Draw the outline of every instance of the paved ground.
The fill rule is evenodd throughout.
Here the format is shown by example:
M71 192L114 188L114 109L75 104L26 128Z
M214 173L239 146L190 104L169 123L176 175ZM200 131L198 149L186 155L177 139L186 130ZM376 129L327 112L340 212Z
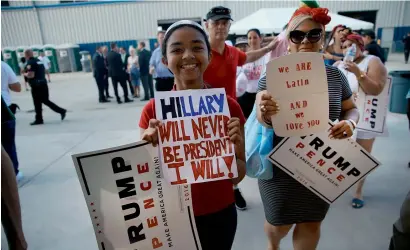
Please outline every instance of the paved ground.
M51 100L69 110L65 121L61 122L59 116L44 106L45 125L33 127L29 126L34 117L32 100L29 91L13 95L13 99L22 109L17 116L17 145L21 169L25 176L20 188L20 196L22 207L24 230L31 250L91 250L98 249L84 199L71 159L71 154L115 146L139 140L138 120L144 103L139 101L129 104L118 105L113 102L106 104L97 103L97 89L91 73L53 74L50 86ZM349 192L333 204L323 224L319 250L387 250L393 222L398 218L399 209L405 195L410 189L410 169L406 166L409 161L410 135L406 115L390 114L387 121L390 136L377 139L373 154L384 164L369 176L365 189L366 206L360 210L353 210L350 205L351 194ZM256 181L247 177L240 185L249 205L249 210L239 213L239 223L233 250L266 249L266 241L263 231L264 215ZM387 65L389 70L410 69L408 65L401 64L402 55L391 55ZM283 242L283 249L288 250L292 249L291 237L287 237ZM2 249L7 249L3 236L2 241Z

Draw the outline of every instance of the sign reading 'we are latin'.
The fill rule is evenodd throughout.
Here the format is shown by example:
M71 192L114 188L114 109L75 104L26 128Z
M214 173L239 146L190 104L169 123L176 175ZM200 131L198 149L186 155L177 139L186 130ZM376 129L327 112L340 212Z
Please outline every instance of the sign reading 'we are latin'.
M323 62L323 57L318 53L298 53L280 57L268 63L267 68L267 90L277 102L281 111L272 117L272 123L276 134L283 137L296 136L302 136L320 132L326 130L329 113L328 85L325 66Z
M186 90L182 91L160 92L156 94L155 102L156 116L158 120L162 121L162 124L159 128L159 143L161 164L165 177L171 185L178 185L214 181L219 180L236 178L238 175L234 147L229 138L227 124L230 118L230 113L224 88L217 89Z

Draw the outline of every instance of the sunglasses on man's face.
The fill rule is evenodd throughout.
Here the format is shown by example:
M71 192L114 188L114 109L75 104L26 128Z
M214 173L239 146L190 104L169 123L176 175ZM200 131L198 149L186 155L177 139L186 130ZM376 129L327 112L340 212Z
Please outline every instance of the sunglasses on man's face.
M313 29L308 32L307 33L299 30L294 30L289 33L289 37L292 42L296 44L300 44L305 38L311 43L316 43L321 39L322 35L322 29Z

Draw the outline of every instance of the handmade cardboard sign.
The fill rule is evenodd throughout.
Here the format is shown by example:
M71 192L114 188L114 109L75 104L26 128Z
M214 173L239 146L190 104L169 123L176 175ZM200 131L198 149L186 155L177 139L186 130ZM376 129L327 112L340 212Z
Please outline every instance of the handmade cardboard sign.
M173 185L206 182L238 177L234 146L229 139L227 124L230 118L230 113L224 88L217 89L208 89L162 92L158 92L155 99L156 115L157 119L163 122L159 129L160 158L165 178Z
M374 96L365 94L361 87L359 89L358 98L356 102L360 113L360 119L357 125L357 130L369 132L378 135L385 134L386 130L385 122L388 110L388 104L390 99L390 95L392 79L388 77L382 92L378 96Z
M145 142L139 142L118 147L73 155L73 160L89 211L98 244L100 250L129 249L193 249L197 250L201 249L192 208L190 185L171 186L163 179L159 163L158 150Z
M322 55L318 53L298 53L280 57L268 63L267 68L267 90L277 102L281 111L272 117L272 123L276 134L283 137L294 136L302 136L314 133L325 131L329 117L328 86L325 67Z
M322 132L317 134L301 137L294 137L284 138L273 150L268 157L270 161L313 192L328 203L332 203L351 187L375 168L381 164L352 139L336 140L331 140L328 136L329 132ZM329 122L327 122L328 129L333 125Z

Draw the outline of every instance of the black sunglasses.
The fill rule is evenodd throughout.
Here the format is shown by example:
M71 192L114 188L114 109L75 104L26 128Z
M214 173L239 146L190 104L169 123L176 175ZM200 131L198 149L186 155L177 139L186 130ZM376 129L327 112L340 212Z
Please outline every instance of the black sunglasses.
M322 35L322 29L313 29L306 33L302 31L298 30L294 30L289 33L289 37L292 42L296 44L300 44L306 37L310 43L316 43L321 39Z

